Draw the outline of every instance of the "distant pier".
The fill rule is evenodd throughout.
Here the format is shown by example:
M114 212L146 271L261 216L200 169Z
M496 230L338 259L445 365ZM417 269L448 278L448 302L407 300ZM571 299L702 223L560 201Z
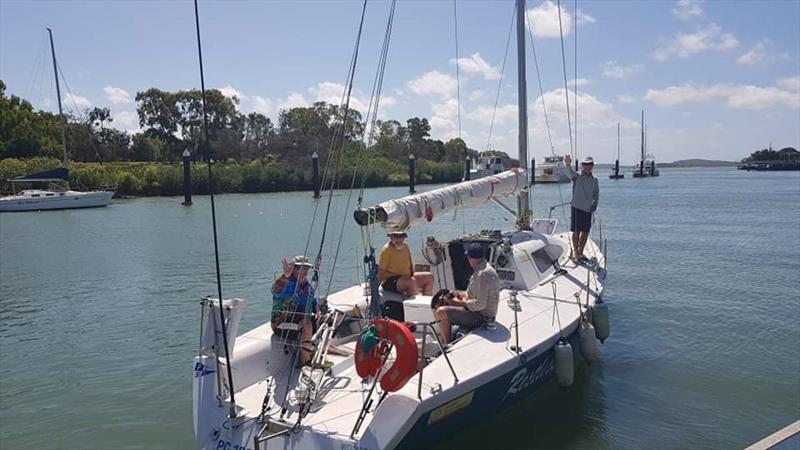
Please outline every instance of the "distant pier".
M760 161L744 163L737 165L737 169L749 171L751 170L758 171L777 171L800 170L800 160L795 160L793 161Z

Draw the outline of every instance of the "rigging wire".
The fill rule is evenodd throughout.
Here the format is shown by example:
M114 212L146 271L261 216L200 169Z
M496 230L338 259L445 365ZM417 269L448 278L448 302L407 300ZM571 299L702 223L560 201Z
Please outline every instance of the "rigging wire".
M372 115L371 127L373 130L377 119L377 114L382 87L386 63L393 25L396 4L396 0L392 0L389 16L386 27L384 39L378 66L373 84L373 90L367 115L367 122ZM357 158L356 164L354 165L353 172L347 198L338 241L332 262L329 280L326 289L326 295L330 292L343 237L345 226L352 197L358 172L362 158ZM366 141L371 142L371 132L362 136L362 145ZM362 181L366 179L363 175ZM361 188L363 191L363 182Z
M540 71L538 61L538 57L536 52L532 28L532 24L526 14L526 20L528 23L528 28L531 45L536 71L538 84L547 133L551 151L551 156L556 156L547 111ZM561 211L565 226L567 223L567 218L563 192L561 187L561 183L556 183L558 188L559 197L561 206ZM535 177L535 173L530 176Z
M75 109L70 111L74 111L81 122L88 122L88 118L79 107L75 99L75 95L72 91L70 86L64 74L60 64L57 64L57 68L61 78L64 82L69 98ZM89 139L98 161L102 164L104 160L100 154L98 146L94 139L93 133L90 133L90 139ZM67 121L65 116L65 122Z
M345 133L350 113L349 107L363 28L367 4L367 0L363 1L360 21L345 87L339 109L335 112L341 112L341 122L335 130L332 137L322 183L323 190L327 182L329 187L328 198L318 251L314 263L314 272L311 279L315 292L319 286L319 273L330 214L334 190L338 183L338 174L342 159ZM290 366L287 376L287 385L289 384L294 373L298 357L301 352L301 345L295 348L289 362ZM317 202L309 230L304 252L304 256L308 251L319 205ZM289 392L287 388L282 401L282 417L286 410L286 403ZM310 313L311 302L306 302L306 315ZM296 295L301 283L296 283L294 295ZM284 345L288 337L284 336Z
M335 158L333 154L338 144L343 147L344 139L344 135L347 125L350 108L349 108L355 73L358 60L358 54L360 46L360 41L362 34L366 8L368 0L364 0L363 4L361 17L351 66L349 79L345 89L346 92L342 122L339 128L340 131L334 133L329 160ZM315 262L314 282L318 280L318 272L324 246L332 202L335 181L338 179L338 169L332 176L329 193L320 241L319 247ZM342 158L341 155L337 160L336 168L338 168ZM344 153L343 148L340 148L340 154Z
M227 332L227 327L224 313L219 255L219 250L216 219L214 195L214 181L212 169L213 163L213 156L209 142L205 87L200 32L198 4L197 0L194 0L195 21L197 36L198 55L200 70L201 92L203 109L204 153L207 164L209 183L209 194L211 209L215 260L216 280L224 349L228 380L228 388L230 392L230 397L229 418L236 418L236 413L235 391L234 389Z
M33 94L33 89L40 77L40 73L44 65L46 51L47 41L43 40L38 52L34 60L34 64L32 68L32 71L28 79L30 81L27 88L24 92L25 94L24 98L32 98ZM37 99L37 101L41 101L41 99Z
M320 249L324 241L324 236L327 225L327 219L329 214L335 181L336 175L333 171L337 161L335 153L338 139L339 129L343 131L347 121L347 110L342 117L342 122L341 126L336 128L332 137L321 182L321 186L322 190L329 190L328 200L327 204L325 225L323 229ZM352 89L352 81L357 61L358 53L367 3L367 0L363 2L360 22L350 62L348 66L348 73L339 106L340 110L345 104L349 104L350 89ZM303 254L307 255L313 232L315 225L320 202L317 202L314 211L309 229ZM315 261L315 266L319 262Z
M504 72L506 65L511 35L513 29L516 9L512 9L512 13L509 28L503 61L501 67L501 71L497 89L496 96L492 113L487 141L487 151L491 151L491 143L496 113L502 86L502 82L504 77Z
M458 130L458 138L461 138L461 106L460 97L460 67L458 40L458 27L457 4L457 0L453 0L454 27L455 37L455 49L456 59L455 64L456 68L457 90L457 104L458 112L457 110Z
M535 47L532 29L532 26L526 14L526 20L528 23L529 35L531 43L531 47L534 58L534 61L537 75L538 85L540 93L540 97L542 104L543 113L551 151L551 155L555 155L555 151L547 111L546 104L544 100L544 95L537 55Z
M565 94L566 107L568 128L570 145L570 154L574 156L575 154L575 149L573 141L571 118L569 100L569 96L567 78L567 73L565 56L561 10L560 0L557 0L559 25L560 36L563 73Z
M577 56L578 44L578 17L577 0L574 0L574 75L574 135L575 153L574 157L577 164L578 152L578 70L577 66L578 60Z

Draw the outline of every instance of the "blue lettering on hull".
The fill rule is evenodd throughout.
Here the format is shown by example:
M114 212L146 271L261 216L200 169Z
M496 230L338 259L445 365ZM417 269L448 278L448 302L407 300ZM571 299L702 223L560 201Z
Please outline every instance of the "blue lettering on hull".
M507 408L516 401L526 397L547 380L552 379L554 350L551 349L535 357L530 354L520 354L520 365L482 386L476 388L473 400L469 407L459 411L443 420L429 424L430 411L423 414L404 437L397 448L401 449L424 448L441 439L463 430L464 424L473 424ZM576 350L574 354L579 355L579 346L577 332L573 332L567 339Z

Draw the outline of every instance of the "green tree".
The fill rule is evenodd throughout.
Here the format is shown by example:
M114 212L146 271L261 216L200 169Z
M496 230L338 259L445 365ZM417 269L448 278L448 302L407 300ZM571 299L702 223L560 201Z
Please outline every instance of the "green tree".
M257 159L264 158L269 152L268 145L275 134L275 129L270 119L261 114L253 112L244 117L244 125L242 151L242 157L246 159Z
M168 159L181 149L180 141L176 135L179 129L179 123L181 119L181 115L178 109L175 94L150 87L147 91L137 93L135 99L137 103L137 111L140 127L144 128L148 136L159 139L164 145L166 151L159 152L158 159Z
M468 148L465 142L460 138L454 138L445 143L445 160L449 162L460 162L464 160L468 153Z
M431 128L428 119L415 117L407 120L407 128L408 136L412 144L415 145L422 143L425 138L429 137Z

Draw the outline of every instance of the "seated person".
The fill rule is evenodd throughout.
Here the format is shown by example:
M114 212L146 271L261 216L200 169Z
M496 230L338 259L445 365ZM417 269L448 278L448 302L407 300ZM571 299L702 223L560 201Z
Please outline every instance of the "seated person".
M284 273L275 281L272 287L273 301L271 320L272 331L284 338L297 339L298 334L301 338L301 363L305 365L312 359L312 350L308 345L315 329L316 322L315 318L318 311L318 304L313 288L307 278L308 271L313 267L306 256L295 256L291 262L282 261ZM278 326L283 323L294 323L298 325L299 330L280 329Z
M493 321L496 314L499 300L499 280L496 272L492 266L486 261L483 249L479 244L470 244L467 249L467 256L470 265L474 270L468 284L466 292L448 292L444 290L438 292L432 303L434 310L434 316L439 322L439 329L445 344L450 342L452 325L474 328L486 322Z
M398 293L406 297L417 295L419 286L423 295L431 295L433 287L433 275L428 272L419 272L415 273L409 247L405 242L407 235L404 231L391 231L388 235L391 239L381 250L379 256L379 265L378 278L384 290Z

